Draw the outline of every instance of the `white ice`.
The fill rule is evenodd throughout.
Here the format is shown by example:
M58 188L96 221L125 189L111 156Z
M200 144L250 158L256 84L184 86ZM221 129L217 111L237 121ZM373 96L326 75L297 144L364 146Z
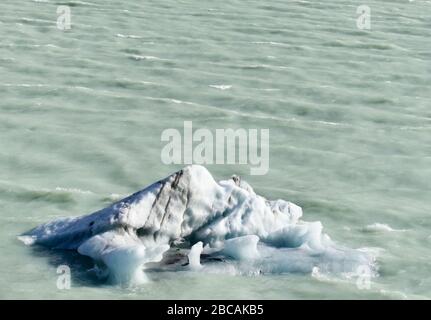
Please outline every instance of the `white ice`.
M217 183L206 168L193 164L108 207L89 215L73 218L58 219L39 226L23 235L26 244L46 246L52 248L76 250L81 254L91 257L99 267L107 269L110 279L116 282L145 282L144 268L149 262L163 264L174 264L177 269L199 270L216 265L218 270L234 265L241 270L262 273L305 272L309 273L317 266L320 271L335 272L349 272L361 265L373 265L373 257L359 250L350 249L336 244L324 233L320 222L306 222L302 220L302 208L288 201L282 200L270 201L256 194L250 185L236 176ZM178 253L173 260L167 258L178 245L178 251L188 249L183 255L188 261L188 268Z
M203 267L202 266L200 262L200 256L203 250L203 244L200 240L199 242L192 246L192 247L188 255L190 269L193 270L198 270Z

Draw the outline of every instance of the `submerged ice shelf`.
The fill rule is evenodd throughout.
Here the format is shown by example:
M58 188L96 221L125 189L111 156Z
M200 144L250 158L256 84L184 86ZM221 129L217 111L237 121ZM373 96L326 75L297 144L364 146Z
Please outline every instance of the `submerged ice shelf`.
M101 277L107 277L115 283L141 283L146 281L144 270L184 270L249 274L297 272L311 273L318 268L320 272L340 273L352 273L360 266L366 266L373 270L373 257L363 250L350 249L337 245L323 232L321 222L306 222L301 220L302 208L285 200L270 201L256 194L248 183L235 176L228 180L216 182L206 168L193 164L106 208L89 215L79 217L58 219L39 226L19 237L24 243L58 249L76 250L82 255L91 257L95 263L95 269Z

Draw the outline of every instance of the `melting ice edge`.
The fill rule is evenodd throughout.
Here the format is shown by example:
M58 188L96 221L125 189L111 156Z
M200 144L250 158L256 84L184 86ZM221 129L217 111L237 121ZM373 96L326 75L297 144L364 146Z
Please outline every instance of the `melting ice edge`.
M55 249L76 250L79 254L91 257L94 261L97 275L114 283L135 284L148 282L145 272L155 271L187 271L211 273L248 274L289 273L293 272L308 273L327 273L352 276L359 267L365 266L376 273L375 255L365 249L351 249L337 244L322 232L321 222L306 222L302 220L302 209L293 203L283 200L270 201L256 194L250 185L236 176L217 183L204 166L191 165L102 210L85 216L59 219L41 225L21 235L19 239L28 245L38 245Z

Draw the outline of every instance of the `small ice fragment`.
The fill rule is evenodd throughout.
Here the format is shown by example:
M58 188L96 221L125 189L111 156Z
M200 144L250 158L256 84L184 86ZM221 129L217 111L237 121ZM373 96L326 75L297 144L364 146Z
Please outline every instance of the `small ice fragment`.
M228 255L237 260L248 260L258 258L259 254L257 248L257 244L259 241L259 237L255 235L249 235L226 240L224 243L224 247L223 252Z
M169 245L164 245L154 248L148 249L141 245L119 248L111 250L102 256L104 262L108 267L110 271L110 278L115 283L125 285L138 285L147 282L147 278L144 272L144 264L148 262L157 262L161 260L163 256L163 253L169 249Z
M198 242L194 245L193 245L188 255L190 269L195 270L197 270L201 268L202 266L200 263L200 256L203 249L203 244L202 242Z
M18 240L22 241L24 244L29 246L33 245L36 239L36 237L34 236L27 236L23 235L25 236L17 236Z

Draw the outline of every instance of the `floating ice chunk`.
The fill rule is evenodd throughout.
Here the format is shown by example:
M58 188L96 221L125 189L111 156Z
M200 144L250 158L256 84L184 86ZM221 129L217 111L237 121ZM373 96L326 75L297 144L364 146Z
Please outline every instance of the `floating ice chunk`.
M324 233L321 222L302 222L302 209L293 203L283 200L270 201L255 193L252 187L237 176L217 183L205 167L194 165L185 168L108 207L89 215L73 218L58 219L39 226L24 234L21 240L30 245L40 245L52 248L74 250L93 259L98 267L107 269L111 279L120 283L145 281L143 270L148 262L160 262L156 265L162 269L167 265L177 264L181 268L188 256L191 270L210 263L212 270L216 262L231 270L235 268L235 260L224 261L223 254L238 260L240 271L256 273L311 272L316 265L321 272L344 272L355 269L358 264L370 264L374 261L366 253L338 246ZM195 244L191 250L187 250L191 244ZM244 259L251 263L239 263ZM169 254L163 255L170 247Z
M102 256L103 261L109 269L111 278L114 283L125 284L141 284L147 281L144 271L144 264L150 262L157 262L163 259L163 253L169 249L169 245L163 245L159 247L147 249L142 245L135 245L135 246L115 248L106 252Z
M318 250L322 250L330 243L330 239L326 235L322 235L322 231L323 227L320 222L300 222L302 223L292 224L286 227L281 228L277 230L271 234L266 238L266 242L271 245L275 247L283 247L294 248L299 247L306 244L311 248Z
M202 266L200 262L200 256L203 250L203 244L201 241L192 246L192 247L188 255L190 269L195 270L197 270L201 268Z
M259 254L257 248L257 244L259 241L259 237L255 235L249 235L226 240L224 243L223 253L235 259L240 260L249 260L258 258Z
M356 270L358 266L366 265L373 271L375 267L373 258L370 254L353 249L333 245L329 245L323 250L316 251L305 244L297 248L276 248L265 245L258 247L262 259L258 260L261 273L307 273L309 274L313 272L313 268L317 267L320 274L340 274Z
M150 248L146 248L143 244L126 233L120 234L111 231L93 237L84 242L78 249L79 253L93 258L97 264L108 268L108 274L112 283L123 284L140 284L146 282L147 279L144 273L144 265L149 262L157 262L163 259L163 253L169 249L169 245L166 244Z

